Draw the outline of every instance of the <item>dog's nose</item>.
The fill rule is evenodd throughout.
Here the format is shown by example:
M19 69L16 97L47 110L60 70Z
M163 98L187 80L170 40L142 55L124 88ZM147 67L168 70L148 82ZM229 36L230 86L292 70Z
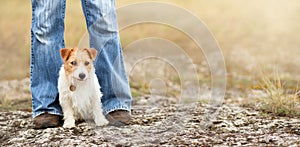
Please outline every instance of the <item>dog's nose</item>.
M83 73L80 73L79 76L80 79L83 79L87 76Z

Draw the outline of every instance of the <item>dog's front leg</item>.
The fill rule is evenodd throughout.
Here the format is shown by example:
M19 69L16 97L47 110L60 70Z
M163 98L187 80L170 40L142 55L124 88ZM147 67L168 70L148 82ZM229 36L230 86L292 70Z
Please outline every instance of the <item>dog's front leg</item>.
M108 124L110 122L108 122L103 114L102 106L100 101L97 101L93 103L94 107L93 105L93 115L96 126L103 126Z
M74 111L73 111L71 102L67 99L69 98L63 98L60 102L60 104L62 108L64 116L64 122L63 127L66 128L74 128L75 126Z

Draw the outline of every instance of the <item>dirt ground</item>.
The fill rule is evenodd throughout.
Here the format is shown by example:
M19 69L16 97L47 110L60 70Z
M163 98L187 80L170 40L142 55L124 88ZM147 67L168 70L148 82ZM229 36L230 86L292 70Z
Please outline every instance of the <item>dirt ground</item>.
M271 115L263 114L257 111L247 108L243 108L236 105L225 104L218 108L220 111L216 118L210 121L204 121L205 112L208 108L208 105L198 103L187 105L173 105L153 107L149 102L147 105L135 105L132 110L133 119L130 125L122 127L107 126L99 128L94 128L92 124L86 123L82 123L73 129L65 129L61 127L41 130L36 130L32 129L32 121L30 112L18 111L0 112L0 123L1 127L0 132L0 137L1 146L63 146L67 145L72 146L76 145L87 146L156 146L167 145L176 146L180 145L195 146L289 146L300 146L300 118L276 117ZM205 128L203 124L210 124L209 127ZM160 101L163 99L156 99Z
M132 114L133 118L130 125L122 127L107 126L98 128L93 127L92 123L79 123L75 129L65 129L61 127L38 130L33 129L31 114L30 109L24 109L20 111L5 109L1 109L0 116L0 146L72 146L76 145L85 146L160 146L164 145L169 146L176 146L180 145L193 146L300 146L300 117L281 117L259 111L254 108L244 107L231 100L234 98L226 98L223 104L218 106L208 104L203 102L187 103L178 103L177 98L151 95L144 95L134 98L133 103ZM24 83L29 80L24 79Z

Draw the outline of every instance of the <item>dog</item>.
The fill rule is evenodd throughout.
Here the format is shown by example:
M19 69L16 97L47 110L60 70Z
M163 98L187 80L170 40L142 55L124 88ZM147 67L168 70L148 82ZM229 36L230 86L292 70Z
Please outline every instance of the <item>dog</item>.
M64 121L63 128L71 128L75 127L75 121L80 120L93 120L97 126L103 126L108 124L108 122L103 114L102 106L101 101L102 94L100 88L93 63L97 56L97 50L92 48L88 49L83 49L73 48L69 49L65 48L60 50L60 54L63 60L63 64L60 69L58 81L59 102L62 108L64 117Z

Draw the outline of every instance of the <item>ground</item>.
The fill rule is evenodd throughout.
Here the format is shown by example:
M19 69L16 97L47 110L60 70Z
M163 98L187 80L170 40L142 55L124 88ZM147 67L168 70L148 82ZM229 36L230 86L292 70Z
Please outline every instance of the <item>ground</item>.
M167 145L176 146L180 145L195 146L277 146L300 146L300 117L281 117L259 111L254 108L247 107L243 107L228 100L224 101L223 105L215 106L201 102L180 104L176 103L176 99L171 97L168 98L159 96L149 95L144 95L134 98L132 112L133 119L130 125L122 127L107 126L95 128L92 123L83 122L79 124L73 129L65 129L61 127L36 130L33 127L30 110L22 111L3 110L0 113L0 146L72 146L76 145L85 146L155 146ZM213 112L217 112L215 117L212 116ZM25 84L28 79L23 81Z

